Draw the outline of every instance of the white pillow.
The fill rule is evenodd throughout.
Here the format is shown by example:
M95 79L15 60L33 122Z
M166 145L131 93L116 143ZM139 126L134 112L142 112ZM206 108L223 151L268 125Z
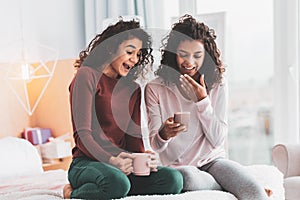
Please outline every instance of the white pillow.
M31 175L41 173L43 172L42 161L37 149L27 140L15 137L8 136L4 138L0 139L0 162L1 160L0 169L0 178L9 178L21 176Z

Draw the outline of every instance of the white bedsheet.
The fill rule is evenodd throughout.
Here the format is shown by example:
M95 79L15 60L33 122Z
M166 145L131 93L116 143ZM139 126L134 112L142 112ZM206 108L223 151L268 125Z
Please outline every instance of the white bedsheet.
M67 178L67 172L62 170L51 170L43 173L31 176L26 176L10 179L0 181L0 200L54 200L63 199L62 195L62 191L65 184L68 183ZM278 169L273 166L263 165L254 165L246 167L263 186L267 186L274 192L270 200L284 200L283 175ZM121 199L124 200L238 200L233 195L227 192L206 190L204 191L197 191L174 195L156 195L134 196L129 196Z
M28 176L22 176L8 179L0 180L0 200L15 200L19 199L26 200L38 199L40 200L45 199L49 200L56 199L62 199L62 191L65 184L68 183L67 178L67 172L62 170L52 170L34 175Z
M273 195L268 199L273 200L284 200L283 174L275 167L270 165L252 165L250 166L246 166L246 168L259 182L263 187L267 187L273 191ZM129 196L121 199L124 200L238 200L235 196L227 192L221 191L205 190L200 191L196 191L190 192L174 195L157 195L135 196Z

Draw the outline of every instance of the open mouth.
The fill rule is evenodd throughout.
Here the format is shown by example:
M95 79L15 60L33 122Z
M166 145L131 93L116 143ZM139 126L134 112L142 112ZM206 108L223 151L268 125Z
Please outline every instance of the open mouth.
M191 67L183 66L181 67L187 70L192 70L196 68L195 66L189 66Z
M131 66L124 63L123 65L125 69L130 70L132 67Z

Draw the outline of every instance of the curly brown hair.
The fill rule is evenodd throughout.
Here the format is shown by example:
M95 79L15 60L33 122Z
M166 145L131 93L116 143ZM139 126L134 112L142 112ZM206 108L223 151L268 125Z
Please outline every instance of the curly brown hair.
M79 53L79 58L74 61L74 67L78 68L83 65L95 68L100 67L106 62L110 59L112 54L116 53L120 44L125 41L133 38L137 38L141 40L143 45L141 51L140 57L138 62L133 69L131 69L126 77L133 80L137 79L140 75L143 76L147 71L146 67L149 63L151 67L154 61L152 53L152 39L150 35L144 30L140 26L139 20L133 19L129 21L124 21L121 16L116 24L108 26L102 33L98 34L92 39L87 48Z
M205 81L208 93L212 89L215 83L219 83L221 81L223 72L225 71L224 67L220 59L220 52L217 46L215 41L216 37L214 30L209 28L208 26L201 22L197 22L197 20L190 15L186 14L178 19L180 20L172 25L172 29L168 35L162 39L162 44L161 51L162 57L160 65L155 73L157 75L163 78L166 83L177 82L180 75L176 58L176 54L178 46L182 41L189 40L197 40L201 41L204 45L206 53L203 64L198 73L205 75Z

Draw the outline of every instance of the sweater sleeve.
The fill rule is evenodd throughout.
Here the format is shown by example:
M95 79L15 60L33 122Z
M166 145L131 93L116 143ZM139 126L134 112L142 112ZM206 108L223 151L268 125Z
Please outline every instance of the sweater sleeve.
M97 77L93 75L92 69L88 67L81 67L77 72L76 76L73 82L71 87L71 91L70 95L72 116L74 129L77 131L74 136L75 138L76 147L87 156L100 161L107 162L112 155L104 150L94 139L92 135L92 115L94 111L93 102L97 81Z
M147 84L145 88L145 100L147 115L149 132L149 136L151 148L155 151L159 153L163 151L167 148L168 144L168 142L172 139L166 140L162 139L158 133L163 123L161 113L159 102L158 95L155 91L156 91L152 84Z
M227 119L228 91L228 86L226 82L224 82L210 92L213 93L202 100L196 103L197 104L198 112L199 119L202 125L204 133L207 138L213 146L217 146L223 143L227 135L228 129Z

